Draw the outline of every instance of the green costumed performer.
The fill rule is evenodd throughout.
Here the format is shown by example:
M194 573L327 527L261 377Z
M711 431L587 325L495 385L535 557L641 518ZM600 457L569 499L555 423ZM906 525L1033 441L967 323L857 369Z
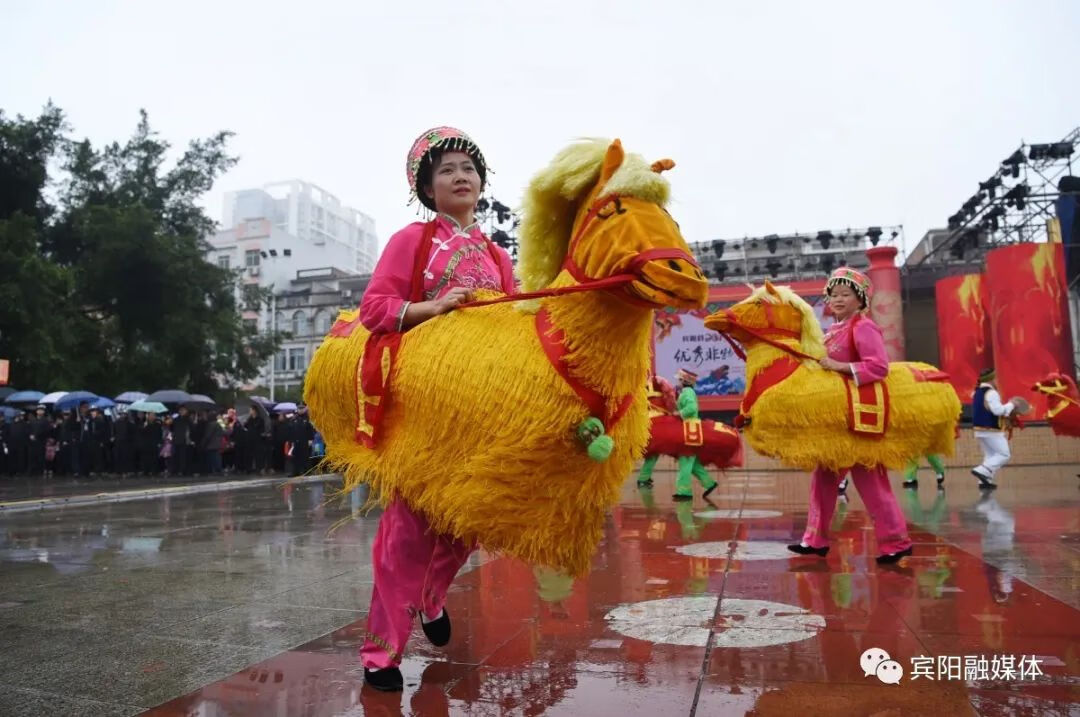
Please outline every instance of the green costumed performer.
M674 387L662 377L655 375L647 383L646 392L648 400L648 410L650 420L660 416L673 415L676 411L676 401ZM652 475L655 466L660 457L660 453L654 453L644 458L637 480L637 487L642 488L649 488L653 486Z
M692 444L696 435L700 441L702 428L699 413L698 399L694 387L697 381L697 375L685 369L680 369L677 375L677 380L680 388L677 399L677 410L684 423L684 432L687 437L687 443ZM704 489L703 497L706 497L716 489L718 483L713 480L699 458L691 455L678 457L678 470L675 493L673 499L677 501L692 501L692 489L691 476L696 477Z
M940 456L928 453L925 457L930 466L935 471L937 482L937 486L939 490L944 490L945 472L945 466L943 460ZM919 469L919 457L917 456L911 459L905 469L903 485L904 488L918 488L917 474Z

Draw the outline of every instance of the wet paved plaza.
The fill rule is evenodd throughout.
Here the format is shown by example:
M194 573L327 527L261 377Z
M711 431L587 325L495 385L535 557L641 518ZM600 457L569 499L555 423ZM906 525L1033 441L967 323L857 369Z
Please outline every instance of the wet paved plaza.
M157 715L161 716L482 715L1075 715L1080 714L1080 486L1075 465L1007 468L995 494L981 495L965 470L950 471L947 492L938 494L928 473L917 493L896 487L916 541L915 556L894 567L877 566L871 526L855 491L836 513L834 546L826 560L790 557L783 546L802 534L809 481L795 472L731 471L709 502L671 503L673 472L658 469L653 491L639 491L629 479L587 578L577 581L508 559L478 554L455 582L448 602L455 638L445 649L432 648L417 629L405 661L406 692L388 696L364 688L357 658L371 586L369 553L379 514L360 515L364 495L333 496L334 482L273 486L0 515L0 715ZM859 663L871 647L886 652L904 670L900 684L887 684ZM1035 657L1039 675L1006 673L1009 657ZM920 657L931 661L935 679L911 677Z

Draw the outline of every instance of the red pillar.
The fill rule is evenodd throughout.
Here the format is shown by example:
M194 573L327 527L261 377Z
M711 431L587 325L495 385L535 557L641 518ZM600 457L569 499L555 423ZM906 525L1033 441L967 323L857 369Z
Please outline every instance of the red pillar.
M963 403L970 403L980 370L993 365L993 357L989 299L987 295L987 282L981 273L948 277L935 283L935 293L938 327L941 369L950 375L950 381Z
M866 253L870 263L867 273L873 285L874 291L870 314L872 319L880 326L883 331L887 354L891 361L905 361L905 348L900 274L894 260L899 250L892 246L880 246L868 249Z

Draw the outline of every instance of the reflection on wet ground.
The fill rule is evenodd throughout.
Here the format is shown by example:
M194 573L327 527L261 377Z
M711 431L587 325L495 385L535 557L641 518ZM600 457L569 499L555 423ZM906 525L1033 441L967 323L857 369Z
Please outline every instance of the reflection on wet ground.
M221 481L258 481L272 478L279 482L288 480L283 476L241 475L224 476L178 477L126 477L106 476L94 478L70 478L66 477L46 479L21 477L11 478L5 476L0 479L0 505L10 501L21 501L29 499L56 498L138 490L155 490L176 487L187 487L211 484Z
M333 483L263 488L0 516L0 714L173 715L556 715L895 714L1076 715L1080 702L1080 495L1075 467L1009 468L997 493L984 497L962 470L951 473L943 496L928 479L917 493L897 488L916 541L915 556L892 568L876 566L872 531L856 492L837 512L829 559L789 558L783 546L802 534L808 485L805 475L732 471L711 503L672 504L673 474L657 471L655 490L639 492L629 480L587 578L575 582L549 570L479 553L453 585L448 607L455 620L454 641L445 649L432 648L417 629L404 666L406 692L387 696L363 688L357 657L371 585L369 551L379 513L361 514L366 495L332 497ZM905 672L899 685L886 684L859 660L870 647L885 651ZM1036 656L1042 674L1019 679L1004 670L1006 657ZM943 673L912 680L913 658L924 657ZM358 517L330 533L332 525L351 515Z

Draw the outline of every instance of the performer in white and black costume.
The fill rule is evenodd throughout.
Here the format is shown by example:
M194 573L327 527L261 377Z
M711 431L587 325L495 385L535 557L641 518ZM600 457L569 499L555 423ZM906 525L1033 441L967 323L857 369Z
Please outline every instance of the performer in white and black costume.
M1008 418L1015 413L1022 413L1025 407L1018 408L1014 400L1003 404L999 393L993 382L996 375L994 369L986 369L979 375L979 384L974 393L973 400L973 422L974 432L983 453L983 462L972 470L973 475L979 480L981 489L992 490L997 487L993 479L997 473L1011 458L1008 436L1006 432Z

